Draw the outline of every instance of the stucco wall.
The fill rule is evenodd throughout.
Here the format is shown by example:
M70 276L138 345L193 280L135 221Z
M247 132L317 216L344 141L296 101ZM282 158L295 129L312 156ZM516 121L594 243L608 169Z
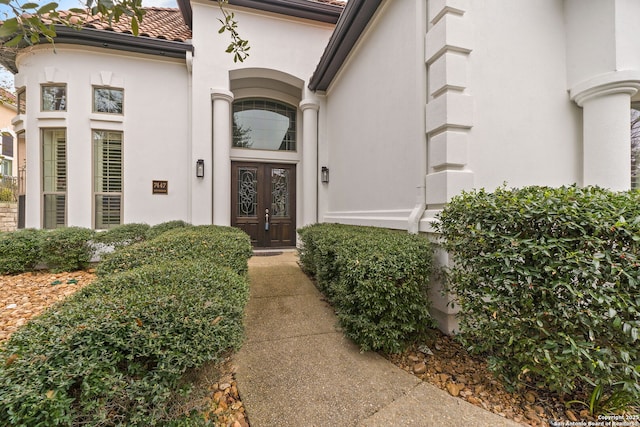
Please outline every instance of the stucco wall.
M424 186L425 174L437 173L444 167L453 174L464 171L466 188L494 188L506 182L509 186L570 184L582 181L582 111L569 97L567 83L567 46L563 0L519 1L477 0L462 2L436 2L427 10L425 2L384 2L327 93L326 134L321 140L321 157L331 169L331 181L321 192L322 216L325 220L403 228L416 203L417 187ZM451 132L447 150L456 149L458 153L442 152L450 164L428 159L426 130L432 139L442 132ZM441 52L438 42L447 53L447 61L439 60ZM435 30L439 35L428 37L425 47L425 33ZM428 105L437 101L445 110ZM434 122L428 114L440 114ZM449 7L437 8L440 3Z
M469 137L469 168L474 174L474 187L492 189L505 183L511 187L537 184L556 186L581 182L581 109L570 100L567 91L566 46L563 4L562 0L516 1L487 0L470 2L469 18L472 24L474 45L469 57L470 90L474 98L474 115Z
M422 30L426 16L423 2L390 1L385 3L370 26L375 31L367 31L327 93L326 112L323 122L326 134L320 139L321 159L330 168L330 183L322 187L321 195L326 211L320 214L327 221L347 222L406 228L406 220L424 181L426 162L426 140L424 122L425 95L424 34Z
M16 87L27 86L27 114L20 116L16 124L18 129L26 129L27 172L26 227L41 227L41 138L39 129L60 127L67 128L67 226L92 227L92 130L123 130L124 176L123 223L144 222L153 224L173 219L187 219L188 193L191 166L185 146L188 134L187 109L188 89L188 74L184 62L139 55L119 55L107 50L57 45L55 54L49 46L37 47L20 55L18 59L20 72L16 77ZM92 85L99 85L109 79L112 87L124 87L124 116L92 114ZM40 83L67 83L68 108L66 112L40 112ZM168 180L169 190L168 195L152 195L152 180Z

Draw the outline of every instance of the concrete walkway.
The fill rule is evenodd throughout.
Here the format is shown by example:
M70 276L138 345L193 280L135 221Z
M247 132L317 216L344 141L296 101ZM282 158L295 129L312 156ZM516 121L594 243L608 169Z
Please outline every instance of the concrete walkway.
M297 264L297 254L293 251L274 256L254 256L249 263L251 294L247 309L246 326L247 339L235 359L237 384L251 427L362 426L378 427L399 426L431 426L436 427L457 426L517 426L518 424L474 406L414 377L373 352L360 353L359 348L340 333L334 312Z

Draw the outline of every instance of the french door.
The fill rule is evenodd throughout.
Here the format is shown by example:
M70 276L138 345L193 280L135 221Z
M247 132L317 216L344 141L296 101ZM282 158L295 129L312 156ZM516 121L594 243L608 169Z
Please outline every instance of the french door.
M232 188L231 213L232 225L245 231L251 238L253 246L258 248L279 247L291 247L296 245L296 227L295 223L296 213L296 170L295 165L287 164L259 163L251 162L232 162Z

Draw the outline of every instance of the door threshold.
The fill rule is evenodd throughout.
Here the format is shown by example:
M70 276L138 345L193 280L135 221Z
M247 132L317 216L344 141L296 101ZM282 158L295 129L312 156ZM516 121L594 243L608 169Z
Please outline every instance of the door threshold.
M270 249L254 249L253 251L253 255L256 256L275 256L280 255L286 252L292 252L298 250L294 247L290 248L286 248Z

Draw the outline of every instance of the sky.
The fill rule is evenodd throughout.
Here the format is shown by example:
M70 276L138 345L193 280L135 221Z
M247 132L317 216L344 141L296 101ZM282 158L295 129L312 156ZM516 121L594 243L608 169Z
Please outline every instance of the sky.
M168 7L177 8L177 4L176 0L142 0L143 7ZM59 10L67 10L71 8L83 8L87 1L73 0L57 0ZM4 87L13 83L13 75L0 66L0 86ZM7 15L10 10L5 4L0 4L0 21L14 15ZM43 5L56 0L34 0L39 4Z

